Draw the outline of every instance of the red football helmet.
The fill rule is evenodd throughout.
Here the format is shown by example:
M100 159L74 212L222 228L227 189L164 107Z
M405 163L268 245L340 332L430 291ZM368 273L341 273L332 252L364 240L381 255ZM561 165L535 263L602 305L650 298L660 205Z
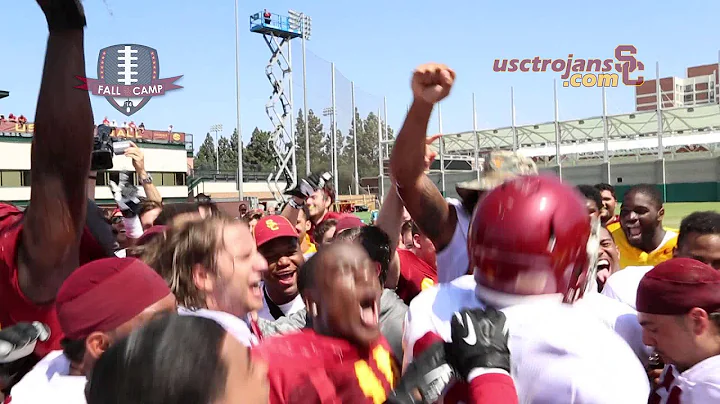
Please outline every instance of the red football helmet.
M506 182L488 193L478 202L472 218L468 236L468 254L477 284L493 291L513 295L531 295L562 294L565 302L572 302L583 294L593 277L589 273L593 260L588 251L588 243L591 233L591 224L584 201L576 190L552 176L541 175L537 176L522 176Z

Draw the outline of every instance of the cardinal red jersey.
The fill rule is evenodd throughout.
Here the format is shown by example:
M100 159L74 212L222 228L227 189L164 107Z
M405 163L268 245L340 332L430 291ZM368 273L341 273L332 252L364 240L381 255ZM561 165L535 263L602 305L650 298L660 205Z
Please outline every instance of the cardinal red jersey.
M28 300L21 290L18 281L17 251L22 235L24 213L15 207L7 204L0 203L0 296L2 296L2 305L0 305L0 326L7 327L20 322L40 321L50 327L51 332L49 340L45 342L38 342L35 349L36 355L43 357L51 351L62 349L59 343L63 336L56 314L54 304L38 305ZM89 230L85 228L81 240L80 265L106 256L101 247L90 234Z
M336 212L328 211L317 224L321 223L326 220L331 219L337 220L343 216L343 214ZM311 242L316 243L315 239L314 238L314 231L316 227L315 223L311 221L311 229L306 233L310 236Z
M253 349L253 355L261 358L269 364L268 377L270 384L270 404L291 403L367 403L381 404L385 402L388 394L393 389L400 374L398 365L392 354L389 346L382 336L370 349L360 349L344 340L320 335L311 330L307 329L297 333L269 338Z
M437 281L437 271L411 251L402 249L397 249L400 266L400 275L396 291L398 295L405 303L409 305L412 299L422 291L434 285Z

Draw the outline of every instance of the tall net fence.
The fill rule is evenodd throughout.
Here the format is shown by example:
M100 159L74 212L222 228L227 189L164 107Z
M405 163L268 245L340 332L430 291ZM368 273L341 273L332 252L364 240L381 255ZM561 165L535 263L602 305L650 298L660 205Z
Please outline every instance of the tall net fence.
M306 49L304 72L303 65L302 44L297 40L293 45L293 108L295 117L294 128L297 146L296 151L297 171L300 178L306 174L308 149L311 172L326 171L333 173L339 195L378 193L380 159L378 155L380 132L383 139L387 138L385 131L385 111L383 97L371 94L358 86L329 61ZM388 157L383 145L383 160ZM310 146L306 150L306 138Z

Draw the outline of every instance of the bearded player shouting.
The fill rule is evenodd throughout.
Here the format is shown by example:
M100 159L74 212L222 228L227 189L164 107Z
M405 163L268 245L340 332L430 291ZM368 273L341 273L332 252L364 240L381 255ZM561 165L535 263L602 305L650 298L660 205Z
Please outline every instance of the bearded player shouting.
M468 254L473 274L422 292L410 305L404 339L406 365L437 341L451 341L451 320L455 313L465 309L492 307L499 309L506 315L509 332L508 345L512 358L509 374L514 377L520 403L580 403L617 404L646 402L649 391L647 377L642 366L626 342L586 308L568 304L583 296L593 278L588 245L597 241L591 238L591 227L583 201L573 189L548 176L526 176L509 181L486 194L476 207L468 235ZM428 64L416 69L412 86L415 99L407 120L414 111L426 112L448 95L455 76L445 65ZM457 382L447 391L444 402L469 402L467 384ZM474 335L465 337L471 342Z

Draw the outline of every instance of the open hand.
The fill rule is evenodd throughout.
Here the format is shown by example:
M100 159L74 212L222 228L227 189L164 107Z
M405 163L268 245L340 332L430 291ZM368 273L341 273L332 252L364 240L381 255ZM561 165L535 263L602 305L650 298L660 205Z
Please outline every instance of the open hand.
M440 134L436 134L426 138L426 144L424 161L426 170L429 170L432 164L436 158L438 154L429 146L433 143L443 135Z
M144 159L144 154L140 148L133 142L130 142L130 146L125 150L124 155L132 159L132 163L134 167L136 172L145 172Z

